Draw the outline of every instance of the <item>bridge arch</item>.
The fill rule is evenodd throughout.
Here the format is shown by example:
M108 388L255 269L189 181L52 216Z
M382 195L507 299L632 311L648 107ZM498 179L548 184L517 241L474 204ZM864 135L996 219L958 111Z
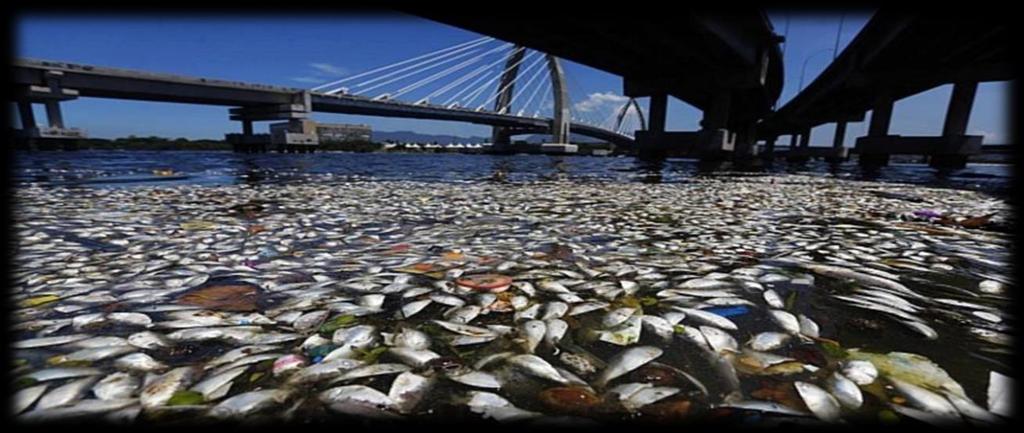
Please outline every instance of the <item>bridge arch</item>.
M552 86L554 108L550 130L553 142L560 143L568 143L569 139L571 118L568 92L564 72L556 56L544 54ZM526 51L525 47L518 45L510 53L505 64L505 71L502 76L499 85L500 92L495 103L494 112L501 114L510 112L515 83L521 63ZM507 146L513 132L504 127L497 126L492 129L492 143L497 146Z
M639 118L640 124L640 128L645 131L647 128L646 122L642 111L636 99L631 97L628 102L621 107L616 119L613 131L619 132L626 114L628 111L630 106L633 106Z

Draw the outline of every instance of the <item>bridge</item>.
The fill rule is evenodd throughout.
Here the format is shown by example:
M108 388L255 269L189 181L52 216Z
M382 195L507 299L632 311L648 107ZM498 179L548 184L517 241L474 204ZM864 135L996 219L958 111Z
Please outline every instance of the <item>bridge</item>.
M80 131L64 125L59 103L81 97L89 97L183 103L237 107L230 110L231 119L243 122L242 140L258 141L252 131L252 121L281 120L291 121L307 119L312 112L316 112L457 121L501 127L517 133L548 133L551 128L552 119L517 115L465 108L418 104L353 95L322 93L303 89L156 73L42 60L18 59L13 62L12 72L24 133L41 138L83 137ZM570 122L569 128L575 133L607 141L622 146L630 146L633 141L632 137L615 131L588 124ZM46 105L49 127L38 128L31 107L32 102ZM309 131L294 130L287 132L290 143L312 143Z
M1006 25L970 17L958 20L884 10L878 12L820 76L777 111L771 110L782 89L783 73L779 37L762 11L739 8L727 17L683 11L665 22L638 21L628 17L587 17L569 21L541 14L499 17L451 15L424 6L406 11L488 35L365 71L308 89L274 86L21 58L12 63L13 88L26 136L38 138L77 137L83 133L64 124L59 103L82 96L229 106L230 119L241 122L241 134L228 134L228 138L242 147L263 146L267 141L308 147L318 142L309 114L316 112L457 121L491 126L494 152L516 152L510 137L519 134L545 134L552 138L545 148L553 152L572 151L571 134L588 136L634 150L642 157L687 156L713 160L757 161L757 140L762 140L769 161L779 135L792 136L787 158L798 162L817 155L838 163L856 152L862 165L886 164L890 154L929 154L932 165L958 167L981 150L981 137L964 134L978 82L1012 79ZM894 101L945 84L955 85L941 137L905 137L888 134ZM573 79L563 71L560 57L623 77L622 103L603 112L576 107L570 95ZM704 111L699 131L665 131L668 95ZM863 120L868 110L872 112L869 135L859 138L853 152L842 145L847 122ZM836 134L831 148L809 147L811 127L836 121ZM252 133L255 121L286 121L288 127L265 138ZM37 127L32 110L32 103L45 104L49 127ZM651 98L646 114L635 100L640 96Z
M783 78L782 56L779 44L783 39L773 31L772 25L763 11L742 7L731 8L728 14L718 15L687 10L674 11L662 20L623 14L574 17L570 19L554 14L509 11L481 16L469 15L424 6L404 8L407 12L534 48L623 77L624 95L632 97L650 97L646 129L636 133L637 144L642 154L658 157L668 152L705 158L721 157L730 154L750 154L754 148L756 122L769 113L782 90ZM700 131L665 132L667 96L673 96L703 111Z
M687 29L633 38L627 46L631 51L596 51L604 40L585 39L604 25L594 20L588 33L580 33L569 50L542 41L565 40L574 27L551 26L545 38L510 36L513 43L485 37L387 65L309 90L42 60L18 59L12 65L14 93L21 114L23 135L34 138L81 137L83 132L65 126L59 103L81 97L93 97L230 106L230 119L242 122L242 133L228 136L245 146L263 141L251 130L254 121L288 121L288 128L272 139L285 143L316 144L308 119L311 112L318 112L457 121L491 126L495 151L514 151L509 140L514 134L545 133L552 137L551 149L570 150L570 132L620 145L655 151L674 146L690 146L694 156L724 155L733 150L738 125L750 126L769 109L781 89L781 64L776 37L763 13L747 11L743 16L725 18L686 14ZM625 92L630 98L607 113L573 111L568 89L571 83L551 49L590 66L623 76ZM702 130L690 132L664 132L668 94L678 97L706 111ZM49 127L37 127L32 110L32 103L45 104ZM652 96L647 121L635 97ZM666 46L672 47L671 54L656 65L649 62Z
M852 150L862 165L885 165L891 154L928 155L930 164L937 167L963 167L970 155L981 154L981 137L965 134L978 82L1009 80L1014 77L1009 48L1009 30L1005 23L977 17L935 17L922 13L897 12L883 9L874 16L835 60L806 88L758 125L758 136L766 141L767 153L771 153L779 135L791 135L789 160L800 161L817 154L833 161L843 161ZM888 134L894 101L946 84L954 84L941 137L911 137ZM847 121L863 121L868 110L872 112L867 136L858 138L854 149L846 149L843 142ZM837 123L831 148L809 148L811 128L830 122Z

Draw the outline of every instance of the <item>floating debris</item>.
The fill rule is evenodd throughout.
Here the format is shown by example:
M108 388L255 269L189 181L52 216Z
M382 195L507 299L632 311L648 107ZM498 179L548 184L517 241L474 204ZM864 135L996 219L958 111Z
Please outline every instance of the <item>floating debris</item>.
M79 416L132 420L249 418L309 421L336 413L379 419L415 419L458 414L501 421L592 419L600 421L716 419L725 412L780 422L913 419L939 423L959 418L991 424L1011 417L1010 378L991 371L986 395L967 395L985 389L965 368L1006 371L1016 317L1008 310L1010 235L991 230L1013 219L1006 203L979 193L798 175L698 176L687 184L628 184L604 182L489 182L461 184L320 178L318 182L215 186L181 185L104 189L29 185L16 190L13 305L14 411L19 420L45 420ZM949 361L951 343L972 362Z

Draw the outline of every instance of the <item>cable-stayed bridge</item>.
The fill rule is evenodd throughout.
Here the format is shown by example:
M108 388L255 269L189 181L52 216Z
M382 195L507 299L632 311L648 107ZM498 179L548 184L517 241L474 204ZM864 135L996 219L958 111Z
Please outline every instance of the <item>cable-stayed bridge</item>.
M269 137L281 144L316 144L315 136L305 121L312 112L351 114L469 122L493 126L493 147L495 151L512 151L510 137L519 134L549 134L552 143L568 144L571 133L591 137L621 146L633 145L633 132L644 127L643 114L635 100L623 97L613 98L616 104L582 105L574 110L570 89L585 97L554 56L488 37L482 37L375 68L309 89L290 88L31 59L19 59L14 62L14 81L19 94L24 131L38 137L79 135L76 130L64 127L59 102L81 97L114 98L230 106L230 119L242 122L242 135L232 137L252 144L267 139L253 134L252 123L258 121L290 121L289 127L282 137ZM36 127L30 103L43 103L47 109L49 128Z

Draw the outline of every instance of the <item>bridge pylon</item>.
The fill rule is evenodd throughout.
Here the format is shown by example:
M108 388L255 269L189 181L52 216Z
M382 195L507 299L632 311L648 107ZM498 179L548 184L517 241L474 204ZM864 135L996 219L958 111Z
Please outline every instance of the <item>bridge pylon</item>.
M21 86L16 89L15 100L18 106L21 127L17 138L29 148L33 148L38 146L47 147L53 145L66 150L76 149L78 140L86 138L85 132L80 129L66 127L61 110L61 102L77 99L80 95L77 90L65 88L62 84L63 72L49 70L44 72L44 86L31 85ZM33 108L33 103L40 103L45 106L47 121L47 126L41 127L37 124Z
M272 104L247 106L229 109L230 119L242 122L242 134L230 133L225 135L227 141L232 144L235 151L248 152L266 152L270 146L276 146L279 152L309 152L315 149L319 143L315 122L309 118L312 111L311 96L307 90L294 95L290 104ZM277 120L286 121L282 124L272 125L270 134L254 134L252 127L253 121L274 121Z
M557 57L545 53L545 60L550 78L553 95L553 114L550 127L551 143L545 145L565 146L569 145L571 116L570 109L570 101L564 71ZM525 47L516 46L509 55L498 87L501 91L496 100L494 111L498 113L506 113L510 111L514 92L515 81L518 75L519 67L525 53ZM498 126L492 128L492 153L512 153L516 152L511 143L511 136L516 132L513 128Z

